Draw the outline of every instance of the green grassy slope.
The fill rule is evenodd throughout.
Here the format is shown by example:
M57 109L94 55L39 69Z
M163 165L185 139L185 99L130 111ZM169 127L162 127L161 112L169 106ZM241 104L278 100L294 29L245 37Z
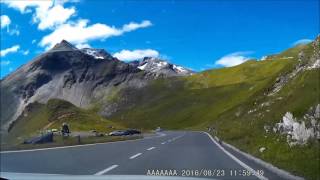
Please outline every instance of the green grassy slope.
M295 64L295 60L285 60L281 61L250 61L235 67L207 71L190 77L182 78L162 79L154 81L151 85L138 91L128 89L119 93L120 99L125 99L125 101L120 101L122 109L112 117L118 120L129 126L149 128L154 128L158 126L177 129L182 128L188 128L196 126L204 127L223 113L244 102L251 96L264 90L270 83L274 81L279 74L290 68Z
M66 101L61 100L57 99L51 99L46 104L34 103L30 104L25 111L22 116L20 116L10 131L9 134L3 137L2 143L8 143L13 144L20 143L26 138L36 135L38 135L40 131L47 129L59 129L64 121L69 125L71 131L85 131L96 130L100 132L108 132L113 130L108 126L112 126L116 129L122 128L124 127L119 124L106 119L89 110L81 109Z
M319 96L319 69L301 71L284 85L279 92L272 96L267 96L279 76L290 74L299 63L299 53L304 52L303 59L308 60L313 54L315 50L312 44L300 45L275 55L270 56L264 61L250 61L234 67L210 70L191 76L182 78L160 79L155 81L147 87L138 90L128 89L118 93L117 102L121 108L111 118L129 126L150 129L158 126L170 129L183 129L206 130L206 127L214 127L218 132L218 136L227 142L232 144L244 151L250 153L292 173L311 179L319 179L319 142L312 142L304 146L290 147L286 142L286 136L272 133L266 134L264 126L272 127L281 120L283 115L287 112L291 112L296 117L301 118L310 107L320 103ZM263 153L259 152L260 146L268 149ZM247 113L255 108L255 112ZM308 63L303 61L299 64ZM263 106L264 102L269 105Z
M218 118L210 125L218 130L218 136L225 141L234 145L242 150L261 158L281 168L286 169L297 175L303 176L309 179L319 179L320 145L317 141L311 142L307 145L303 146L290 147L286 141L286 136L278 134L265 132L264 126L274 127L281 120L283 115L287 112L292 112L295 117L301 118L307 111L310 107L320 103L319 98L319 85L319 73L319 69L305 72L291 82L286 86L275 96L267 97L260 94L252 97L242 104L225 113ZM264 146L267 150L261 154L258 150ZM265 106L260 106L267 101L271 105ZM248 112L255 109L257 110L249 114Z

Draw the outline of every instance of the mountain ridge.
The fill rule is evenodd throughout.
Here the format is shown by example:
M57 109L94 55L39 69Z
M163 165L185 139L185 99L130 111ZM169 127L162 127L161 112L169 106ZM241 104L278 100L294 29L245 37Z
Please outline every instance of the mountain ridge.
M51 98L59 98L69 101L79 107L88 108L94 102L100 100L98 99L113 93L112 91L126 87L140 88L144 86L151 80L157 78L162 78L175 76L177 72L164 72L158 73L157 71L151 72L142 70L128 63L119 60L113 57L103 49L95 49L89 48L79 49L63 39L61 42L57 44L50 50L38 56L1 80L1 104L5 104L11 102L10 108L2 109L1 123L6 130L9 126L9 124L13 121L22 113L24 108L30 103L37 101L41 103L45 103Z

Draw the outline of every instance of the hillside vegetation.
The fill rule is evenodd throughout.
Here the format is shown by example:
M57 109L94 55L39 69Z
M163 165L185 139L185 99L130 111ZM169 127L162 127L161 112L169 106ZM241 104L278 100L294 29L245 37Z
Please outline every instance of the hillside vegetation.
M118 108L111 118L128 126L139 127L150 129L158 126L170 129L206 130L210 127L216 130L218 137L242 150L267 161L296 175L302 176L308 179L320 179L318 171L320 159L319 154L320 149L318 140L312 140L302 145L291 146L287 141L287 135L273 132L273 128L280 122L285 114L289 111L295 117L304 121L303 117L313 108L320 104L319 91L320 68L310 68L314 66L319 58L319 37L316 42L305 45L298 45L279 54L269 56L263 61L252 60L235 67L209 70L190 76L181 78L159 79L145 87L138 90L128 89L118 92L118 98L113 98ZM310 120L305 120L306 126L310 127ZM320 119L316 118L316 124L320 124ZM263 147L265 151L258 151Z
M118 94L119 98L117 99L120 109L113 117L128 125L133 126L149 128L154 128L158 126L177 129L182 128L189 128L197 126L202 127L207 126L221 114L247 101L249 97L265 90L268 86L274 82L278 75L290 68L296 63L294 60L285 60L281 61L250 61L235 67L206 71L189 77L183 78L160 79L155 81L148 86L137 91L133 89L127 89Z

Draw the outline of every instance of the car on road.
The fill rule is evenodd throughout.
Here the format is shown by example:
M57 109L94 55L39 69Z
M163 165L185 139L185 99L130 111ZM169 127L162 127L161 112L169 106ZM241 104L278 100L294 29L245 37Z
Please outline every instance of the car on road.
M137 130L133 129L129 129L127 130L121 130L113 131L109 133L109 136L123 136L128 135L141 134L141 132Z
M126 132L128 135L141 134L141 132L135 129L128 129L130 130L126 130Z
M109 136L118 136L129 135L125 132L127 131L120 130L116 130L118 131L113 131L109 133Z

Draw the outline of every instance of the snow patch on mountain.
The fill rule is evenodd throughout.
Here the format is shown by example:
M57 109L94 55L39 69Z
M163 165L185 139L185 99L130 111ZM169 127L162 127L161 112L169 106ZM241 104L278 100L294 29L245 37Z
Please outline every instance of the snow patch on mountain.
M172 64L160 59L152 57L145 57L141 60L142 61L130 63L133 65L137 66L138 69L143 70L147 72L153 73L157 75L174 76L180 76L189 75L193 74L193 71L190 70L177 65Z
M147 63L143 65L136 67L139 68L141 70L145 70L145 69L147 65Z
M177 72L183 73L187 73L189 71L185 69L186 68L180 67L182 66L173 65L173 69Z
M108 59L113 57L104 50L102 49L85 48L84 48L80 50L82 51L82 52L95 58L96 59Z

